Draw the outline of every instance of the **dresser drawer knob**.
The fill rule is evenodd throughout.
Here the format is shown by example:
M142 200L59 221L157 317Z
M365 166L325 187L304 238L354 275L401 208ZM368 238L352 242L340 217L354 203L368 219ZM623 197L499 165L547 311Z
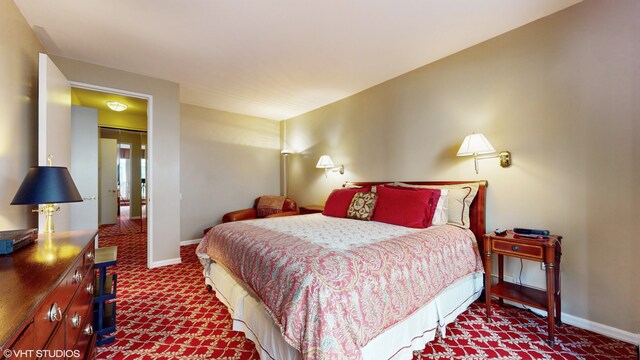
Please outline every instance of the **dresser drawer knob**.
M512 248L513 251L519 251L519 246L517 245L513 245Z
M89 251L86 255L87 260L92 261L94 260L94 253L91 251Z
M76 312L72 318L71 319L71 323L73 328L79 328L81 324L82 318L82 317Z
M89 283L86 288L86 292L91 295L92 294L94 293L94 287L93 283Z
M83 280L83 276L82 273L78 270L76 269L72 278L72 283L77 284L75 283L79 283Z
M50 322L57 322L61 321L62 317L62 310L58 305L57 303L53 303L50 308L50 309L47 314L47 316Z
M91 324L87 324L83 331L84 334L89 336L93 335L94 330Z

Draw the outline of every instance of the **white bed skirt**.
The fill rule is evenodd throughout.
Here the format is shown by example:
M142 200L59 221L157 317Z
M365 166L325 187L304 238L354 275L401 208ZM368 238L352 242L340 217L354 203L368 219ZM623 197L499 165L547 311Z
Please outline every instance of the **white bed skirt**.
M446 326L450 323L472 303L479 297L483 288L483 274L478 272L469 275L448 287L435 299L410 316L373 339L361 350L363 359L411 359L414 351L422 350L429 341L433 340L439 330L442 336L446 335ZM302 359L301 353L284 340L278 327L265 309L263 304L246 290L243 285L232 276L221 266L212 262L209 269L204 270L206 284L213 288L218 299L228 307L233 320L233 330L244 332L246 337L255 343L261 359L286 360Z

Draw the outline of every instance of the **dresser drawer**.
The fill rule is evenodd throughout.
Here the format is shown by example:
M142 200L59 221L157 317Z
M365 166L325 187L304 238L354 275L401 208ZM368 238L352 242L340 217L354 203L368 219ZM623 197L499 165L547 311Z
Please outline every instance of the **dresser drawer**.
M92 311L94 279L94 273L90 272L84 280L74 298L70 306L65 319L66 330L67 344L74 344L82 337L83 331L87 324L92 324L91 320L87 322L88 316L92 316ZM85 347L87 344L85 341Z
M539 261L543 261L543 246L530 245L526 244L518 243L505 240L500 240L494 239L492 242L493 252L500 254L509 255L516 255L520 257L532 260Z
M54 290L43 300L42 304L36 312L34 320L35 330L35 344L36 348L41 348L44 346L57 324L63 322L67 310L74 295L85 277L84 263L82 258L78 258L73 264L62 280Z
M95 256L95 242L93 241L89 244L88 248L83 255L83 261L84 269L85 273L86 273L92 269L94 264Z
M34 348L33 344L34 336L33 338L34 326L32 322L27 325L23 331L9 348L9 349L13 351L12 356L18 357L21 359L35 359L35 353L33 352ZM5 359L9 359L9 357L5 357ZM19 354L19 356L14 354Z
M87 308L87 313L82 316L82 321L80 327L71 329L69 332L77 335L77 337L71 342L71 346L69 346L69 350L72 350L74 357L80 359L92 359L93 357L92 352L94 347L95 337L93 325L93 308ZM69 339L67 343L69 344Z
M38 351L40 359L60 359L64 358L65 352L65 331L63 324L60 325L52 336L49 342L46 347L42 351Z

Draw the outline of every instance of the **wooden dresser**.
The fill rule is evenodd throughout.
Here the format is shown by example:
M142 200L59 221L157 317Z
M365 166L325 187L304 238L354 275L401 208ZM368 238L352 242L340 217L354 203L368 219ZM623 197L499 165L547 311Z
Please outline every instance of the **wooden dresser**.
M55 232L52 236L41 234L36 243L20 249L13 254L0 256L0 358L42 358L46 359L55 358L87 359L94 358L95 336L93 332L93 320L94 272L93 268L96 231Z

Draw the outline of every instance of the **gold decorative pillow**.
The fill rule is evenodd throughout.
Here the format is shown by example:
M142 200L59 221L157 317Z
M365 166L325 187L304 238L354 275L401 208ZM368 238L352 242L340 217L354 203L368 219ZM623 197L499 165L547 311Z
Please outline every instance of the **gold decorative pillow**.
M355 193L353 197L347 212L347 218L369 221L372 217L374 212L377 201L377 194L373 192L359 192Z

